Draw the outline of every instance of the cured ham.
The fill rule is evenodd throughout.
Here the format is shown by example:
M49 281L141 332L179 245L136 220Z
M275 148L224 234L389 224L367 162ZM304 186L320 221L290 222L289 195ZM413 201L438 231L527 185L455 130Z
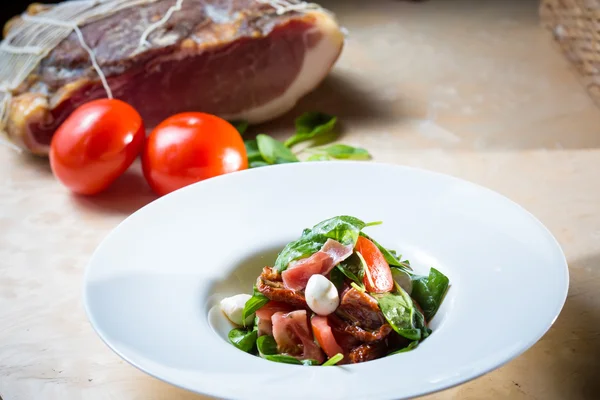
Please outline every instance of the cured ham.
M320 274L325 275L329 273L332 268L349 257L353 251L353 245L345 246L332 239L328 239L319 251L308 257L291 263L286 270L282 273L282 277L285 287L294 290L303 290L311 276L315 274Z
M304 295L301 293L285 287L284 286L281 275L275 269L268 267L264 267L262 273L258 278L256 284L257 290L267 297L269 299L273 301L283 302L298 308L308 308Z
M286 313L294 311L294 307L288 304L280 302L273 301L269 301L268 303L255 312L258 319L258 336L267 335L273 335L272 324L271 317L277 312L282 312Z
M322 351L314 342L312 333L308 325L308 318L306 310L299 310L288 313L277 312L272 315L273 331L273 335L280 353L291 355L299 359L310 359L315 360L321 364L324 360L324 356Z
M298 100L316 87L326 76L342 51L344 37L333 15L317 5L296 1L239 0L101 0L94 2L64 2L56 6L30 7L29 12L12 20L5 28L5 39L0 49L0 97L4 129L15 144L33 153L46 155L55 130L76 107L88 101L110 95L129 103L140 112L148 129L167 117L183 111L200 111L218 115L227 119L258 123L272 119L290 110Z

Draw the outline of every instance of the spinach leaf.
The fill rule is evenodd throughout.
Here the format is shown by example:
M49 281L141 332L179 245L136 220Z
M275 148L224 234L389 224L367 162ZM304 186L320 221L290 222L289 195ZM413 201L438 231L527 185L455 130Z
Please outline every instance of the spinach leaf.
M253 162L249 162L249 168L257 168L272 165L268 163L263 161L251 161Z
M337 354L330 358L325 362L321 365L324 366L332 366L343 360L344 356L342 355L344 354L338 353Z
M345 245L355 245L359 234L366 224L357 218L349 216L337 216L321 222L316 225L311 229L305 229L298 240L288 243L279 254L275 262L275 268L280 272L284 271L290 262L310 256L319 250L328 239L333 239L338 241Z
M350 257L343 262L337 265L336 269L339 269L347 278L356 283L360 286L363 286L364 272L364 267L361 260L355 251Z
M257 348L261 356L268 355L273 355L278 354L277 344L273 336L267 335L263 335L258 338L257 343Z
M235 328L230 331L228 335L229 341L236 347L241 350L245 352L251 352L256 344L257 338L257 331L255 330L248 331L244 329L239 328Z
M366 149L343 144L334 144L327 147L320 147L317 151L330 157L330 158L337 159L360 160L367 160L371 159L371 155L369 153Z
M275 269L282 273L287 268L290 262L307 257L319 251L328 238L324 237L311 237L308 235L304 235L298 240L287 244L279 254L274 265Z
M256 285L253 290L253 294L251 298L245 303L244 308L242 314L242 321L246 321L247 317L254 313L263 306L269 302L269 299L259 291L257 290Z
M349 279L356 284L362 288L364 288L363 280L365 276L365 270L360 259L356 253L352 253L352 255L342 262L337 265L335 269L339 270Z
M259 134L256 139L259 151L264 161L270 164L277 164L295 162L299 161L297 157L281 142L265 134Z
M254 162L264 162L264 160L259 150L257 140L253 139L251 140L245 140L244 142L246 150L248 162L251 164Z
M399 267L404 269L411 270L410 264L406 261L401 261L401 256L398 256L396 252L392 250L389 250L380 245L380 244L371 237L363 232L360 232L360 235L368 239L374 243L379 249L382 253L388 264Z
M449 279L442 273L434 268L431 268L428 276L417 276L413 278L413 286L412 295L416 302L420 305L423 310L426 320L430 321L435 315L440 306L449 285Z
M331 270L330 274L329 279L334 285L338 291L341 291L345 277L345 274L338 268L336 267Z
M236 129L240 134L241 135L242 135L247 131L249 124L247 121L243 120L238 120L240 121L232 121L230 122Z
M387 355L392 355L407 352L411 350L412 350L418 346L419 342L420 341L412 341L405 347L401 349L395 351Z
M338 216L323 221L314 226L311 230L312 234L318 235L322 235L335 240L345 245L351 244L355 245L360 232L366 225L363 221L355 217L349 216Z
M305 160L307 161L328 161L332 160L332 158L325 154L314 154L312 155Z
M294 135L285 142L285 146L290 147L296 144L322 136L332 132L337 121L336 117L324 113L316 112L306 112L295 120L296 134Z
M392 276L395 282L411 296L412 290L412 276L406 271L404 269L393 266L389 269L391 269Z
M292 364L301 365L319 365L318 361L312 360L299 360L294 357L282 354L278 354L277 345L273 337L267 335L259 336L256 342L257 348L261 357L266 359L270 361Z
M426 325L425 317L424 316L419 310L416 306L414 312L414 325L421 330L422 335L422 339L426 338L430 335L432 331Z
M416 326L414 317L415 309L411 298L403 289L396 285L397 293L372 294L377 300L380 308L387 321L398 334L410 340L420 340L423 336L420 328Z

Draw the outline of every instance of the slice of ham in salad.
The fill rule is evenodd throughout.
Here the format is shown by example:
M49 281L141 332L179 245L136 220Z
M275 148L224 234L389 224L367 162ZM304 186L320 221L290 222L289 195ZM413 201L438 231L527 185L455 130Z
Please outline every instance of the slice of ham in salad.
M324 362L325 357L320 348L315 344L311 330L309 329L308 318L306 310L298 310L289 313L279 312L274 313L271 318L273 326L272 327L273 335L276 342L279 352L293 356L299 359L311 359L320 363Z
M282 272L282 279L285 287L294 290L303 290L311 276L315 274L320 274L325 275L329 273L333 267L348 258L353 253L353 245L344 245L332 239L328 239L319 251L308 257L297 261L291 262L286 270Z
M288 304L280 302L274 301L270 301L262 307L256 311L256 315L258 318L258 336L267 335L273 335L272 323L271 319L273 315L277 312L281 312L288 313L294 311L294 307Z
M274 269L269 267L264 267L262 273L257 280L256 285L257 289L264 295L271 300L286 303L300 309L304 309L308 307L303 293L295 291L285 287L280 273Z

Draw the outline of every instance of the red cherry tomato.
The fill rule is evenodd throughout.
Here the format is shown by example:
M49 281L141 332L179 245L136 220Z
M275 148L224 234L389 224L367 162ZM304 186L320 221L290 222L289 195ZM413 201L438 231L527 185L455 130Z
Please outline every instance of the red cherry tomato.
M228 122L216 116L198 112L188 112L171 116L159 124L149 135L142 157L142 162L144 174L152 189L159 195L163 195L188 185L202 180L220 175L245 169L248 167L246 152L242 138L236 129Z
M144 124L140 115L135 109L126 103L115 99L101 99L86 103L75 110L56 131L51 142L49 158L52 171L59 181L72 191L79 194L90 195L98 193L105 189L130 166L142 149L145 136Z
M311 318L311 323L313 332L316 339L319 345L327 355L330 358L334 356L339 353L344 354L343 350L337 342L334 336L330 325L326 316L320 316L316 315Z
M367 265L364 276L363 282L368 292L381 293L389 292L394 288L394 283L390 267L381 251L379 249L373 242L362 236L359 236L355 249L362 255Z

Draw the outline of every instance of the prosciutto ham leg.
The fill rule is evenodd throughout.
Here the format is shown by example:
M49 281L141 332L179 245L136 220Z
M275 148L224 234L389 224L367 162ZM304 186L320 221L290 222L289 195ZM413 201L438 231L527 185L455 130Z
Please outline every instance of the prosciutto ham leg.
M100 77L100 70L114 97L128 102L138 110L149 128L173 114L185 111L199 111L215 114L231 120L242 119L254 123L270 120L290 110L298 100L312 90L324 79L341 53L344 38L337 23L330 13L320 8L296 1L220 0L157 0L153 1L105 0L100 4L132 1L135 6L121 8L113 13L104 14L80 24L81 37L74 31L43 57L28 76L20 82L14 82L22 71L22 65L14 62L21 42L33 49L40 39L24 37L28 25L31 32L51 28L52 21L59 21L60 10L75 6L77 2L65 2L53 7L35 10L35 14L13 20L6 28L5 46L0 47L0 97L4 102L3 128L14 143L28 151L43 155L48 153L50 141L56 129L76 107L90 100L108 96ZM82 45L82 39L95 57L96 65ZM282 2L293 6L286 9ZM153 28L158 20L162 23Z

